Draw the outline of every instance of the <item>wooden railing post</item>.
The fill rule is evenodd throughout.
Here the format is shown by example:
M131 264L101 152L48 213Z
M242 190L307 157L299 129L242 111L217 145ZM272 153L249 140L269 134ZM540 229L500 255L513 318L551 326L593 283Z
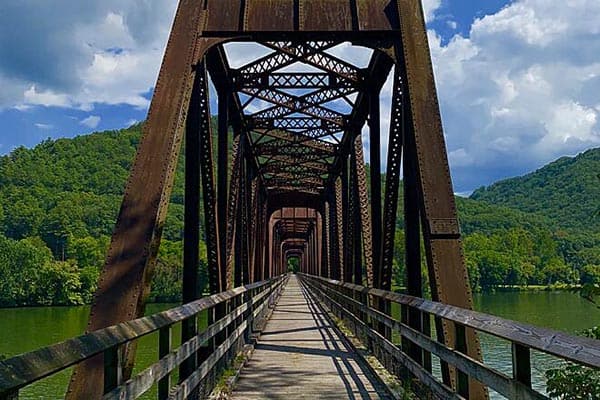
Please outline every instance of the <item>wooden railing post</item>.
M170 326L159 329L159 360L165 357L169 354L171 350L172 340L172 327ZM171 374L169 373L158 382L158 399L163 400L167 399L169 395L169 390L171 386Z
M512 345L513 378L530 388L532 384L531 373L531 368L530 349L527 347L513 342Z
M19 392L17 389L16 391L12 391L7 393L0 394L0 400L18 400L19 396Z
M251 342L254 329L254 320L253 315L254 311L253 306L254 290L248 290L244 295L244 301L247 305L247 310L245 313L244 317L247 321L247 325L245 333L245 339L247 343Z
M466 329L464 325L454 322L455 330L455 350L464 354L467 355L467 344ZM467 374L456 368L457 384L457 392L462 396L467 399L469 399L469 378Z
M122 373L122 357L121 346L114 346L104 351L104 393L106 394L121 384L123 376Z
M362 297L362 303L365 308L367 312L365 312L363 322L365 322L366 329L372 328L372 324L371 324L369 316L368 311L370 308L369 300L370 298L368 292L364 291L361 293ZM371 337L366 330L364 336L366 340L366 346L369 351L373 352L373 342Z
M421 319L422 333L429 337L431 336L431 315L425 312L421 312ZM428 372L432 373L432 358L431 353L423 349L423 366Z

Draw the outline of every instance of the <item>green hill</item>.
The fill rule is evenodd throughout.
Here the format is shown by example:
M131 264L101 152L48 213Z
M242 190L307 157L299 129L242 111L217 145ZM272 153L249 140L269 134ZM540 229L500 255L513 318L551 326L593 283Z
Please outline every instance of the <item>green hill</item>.
M526 212L534 212L544 216L553 221L561 228L576 231L600 232L600 148L589 150L574 157L563 157L525 176L504 180L487 187L480 188L472 194L471 199L483 201L490 204L506 206Z
M141 133L141 124L123 130L91 134L70 139L47 140L32 149L20 148L0 158L0 306L12 306L42 304L80 304L90 301L109 242L130 168ZM471 199L457 198L466 255L473 287L483 289L505 284L542 284L600 279L600 234L561 223L593 210L591 199L599 198L597 188L592 186L594 175L589 173L598 163L600 151L591 151L574 159L562 159L526 177L505 181L477 191ZM180 159L152 288L151 301L178 301L180 291L183 218L183 164ZM395 264L396 281L400 286L404 275L403 233L400 228L397 232ZM569 194L579 199L572 207L563 207ZM570 189L553 189L562 183ZM200 270L205 274L205 262L201 261ZM585 181L577 178L585 170ZM585 201L589 193L597 195ZM572 228L566 232L561 227Z

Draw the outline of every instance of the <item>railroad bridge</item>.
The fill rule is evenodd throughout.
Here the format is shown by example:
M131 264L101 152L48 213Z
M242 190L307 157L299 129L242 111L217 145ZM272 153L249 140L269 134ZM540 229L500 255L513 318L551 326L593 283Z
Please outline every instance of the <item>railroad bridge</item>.
M569 336L473 311L421 2L417 0L180 0L152 102L91 310L87 335L0 362L0 399L14 399L28 384L75 365L66 394L67 399L137 398L156 385L158 399L207 398L225 369L240 368L231 396L235 399L348 399L395 398L386 379L398 378L421 398L486 399L491 389L510 399L539 399L547 397L531 387L531 351L540 351L591 367L600 368L600 348L597 341ZM165 220L180 149L185 155L185 213L182 306L158 314L142 317ZM505 338L513 355L513 374L501 373L483 362L477 332ZM132 374L137 338L152 334L159 335L159 361L140 373ZM391 292L395 230L405 231L406 294ZM200 294L199 241L206 242L210 295ZM382 133L381 93L389 77L391 81L389 131ZM253 43L265 54L246 60L228 45ZM429 277L431 300L423 299L421 268L422 250ZM369 57L361 64L339 55L347 47L359 49ZM174 326L181 325L181 345L173 346L172 335ZM370 171L366 171L363 137L368 138ZM299 274L288 274L288 260L297 259ZM213 127L210 109L216 103L217 124ZM387 147L387 162L382 163L381 146ZM398 217L398 200L403 200L403 213ZM217 99L209 99L211 83Z

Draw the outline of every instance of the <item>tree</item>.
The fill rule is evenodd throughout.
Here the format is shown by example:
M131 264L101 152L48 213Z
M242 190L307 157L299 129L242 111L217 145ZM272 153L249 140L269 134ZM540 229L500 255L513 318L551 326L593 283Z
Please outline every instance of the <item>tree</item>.
M94 268L99 269L104 265L105 257L109 244L109 238L106 236L102 236L95 238L90 236L78 237L72 235L68 237L67 246L67 258L76 260L77 265L81 268Z
M582 268L580 275L580 279L582 284L600 284L600 265L596 265L588 264Z
M579 277L577 271L569 267L559 258L556 257L549 260L547 264L543 267L542 273L547 284L558 283L556 282L565 283L576 283Z
M554 398L558 398L564 400L584 400L597 399L600 392L600 370L590 368L569 362L565 367L553 369L546 371L547 385L548 394ZM593 328L579 333L580 335L600 340L600 327Z
M292 257L288 259L288 271L294 273L300 272L299 271L299 259L296 257Z

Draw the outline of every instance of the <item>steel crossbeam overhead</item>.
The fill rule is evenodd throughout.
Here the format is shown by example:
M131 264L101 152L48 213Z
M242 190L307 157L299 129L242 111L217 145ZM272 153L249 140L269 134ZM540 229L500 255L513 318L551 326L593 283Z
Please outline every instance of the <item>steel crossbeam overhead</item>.
M433 300L455 306L473 308L463 253L421 2L414 0L179 0L179 5L149 111L91 313L89 331L141 317L154 268L182 142L186 147L185 249L183 299L195 300L200 285L198 239L205 239L211 294L277 276L287 270L287 257L299 256L302 272L384 290L391 288L395 230L401 225L405 228L408 287L412 295L421 296L420 243L424 245ZM100 354L77 367L67 395L68 399L100 399L103 358ZM487 399L485 388L471 378L466 385L463 374L443 364L444 382L470 399ZM384 83L393 76L388 143L382 143L380 108ZM236 46L240 43L255 43L264 55L240 64ZM465 329L465 353L473 359L481 359L479 343L473 330ZM457 331L445 322L436 324L438 340L453 348ZM414 329L430 334L421 314L411 313L406 322ZM360 46L370 62L359 65L340 44L354 51ZM431 367L427 354L414 352L409 355L426 370ZM370 171L368 176L362 139L363 129L368 131ZM201 362L200 354L182 366L182 378ZM404 224L397 224L397 203L404 200ZM390 313L389 304L383 298L375 305L380 312ZM196 335L192 321L185 326L183 338ZM217 306L210 317L213 322L227 314ZM391 332L383 323L375 327L384 338ZM129 346L124 357L132 362L136 348ZM213 83L218 99L211 103L209 83ZM216 335L210 346L218 347L224 338ZM381 162L381 149L387 145L387 159ZM132 369L130 362L122 375L126 378ZM399 197L402 178L404 199Z

